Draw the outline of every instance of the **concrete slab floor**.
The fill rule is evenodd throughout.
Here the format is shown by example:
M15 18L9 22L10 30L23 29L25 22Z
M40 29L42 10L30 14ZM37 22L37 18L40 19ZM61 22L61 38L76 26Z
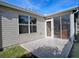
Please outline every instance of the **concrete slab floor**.
M37 56L37 57L46 58L57 58L60 57L58 58L63 57L62 55L62 51L65 45L67 44L68 40L57 39L55 38L56 39L50 38L44 38L42 39L41 39L29 42L21 44L21 46L28 50L28 51L33 52L31 53Z

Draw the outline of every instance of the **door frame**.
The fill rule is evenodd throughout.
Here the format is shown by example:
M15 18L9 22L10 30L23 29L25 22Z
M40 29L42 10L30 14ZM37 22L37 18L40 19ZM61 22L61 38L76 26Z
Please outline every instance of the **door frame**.
M45 38L52 38L53 36L53 19L47 19L49 20L45 20ZM47 36L47 22L50 21L51 21L51 36Z

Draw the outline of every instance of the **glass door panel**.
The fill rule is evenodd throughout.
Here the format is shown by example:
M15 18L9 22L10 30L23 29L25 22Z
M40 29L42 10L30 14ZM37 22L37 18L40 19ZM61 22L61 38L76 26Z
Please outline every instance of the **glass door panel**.
M70 15L68 14L66 14L62 16L61 17L62 29L61 28L62 32L62 39L66 39L70 37Z
M47 21L47 36L51 36L51 21Z
M61 35L60 28L60 17L54 17L54 37L57 38L61 38L61 36L60 33Z

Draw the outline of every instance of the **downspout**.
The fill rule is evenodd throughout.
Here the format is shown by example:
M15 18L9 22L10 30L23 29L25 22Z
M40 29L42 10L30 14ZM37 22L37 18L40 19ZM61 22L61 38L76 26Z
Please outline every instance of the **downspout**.
M77 9L75 10L73 10L74 18L74 37L75 37L74 41L76 41L77 37L76 34L77 36L77 32L76 29L77 31L77 27L76 24L77 26L77 21L75 17L75 15L79 10Z

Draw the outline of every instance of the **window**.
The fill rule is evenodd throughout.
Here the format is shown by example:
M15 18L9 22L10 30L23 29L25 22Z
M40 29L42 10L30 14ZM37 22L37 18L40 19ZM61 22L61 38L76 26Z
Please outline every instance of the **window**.
M24 16L20 15L19 18L19 32L20 34L24 33L28 33L29 32L28 29L28 19L29 21L28 16Z
M37 31L36 22L36 18L34 17L27 16L19 15L19 32L20 34L27 33L33 33Z
M37 26L36 23L36 18L32 17L30 17L30 33L36 32L37 28L35 27Z
M34 25L30 25L30 33L32 33L36 32L36 26Z
M28 26L26 25L19 25L19 29L20 29L19 33L28 33Z
M36 18L32 17L30 17L30 24L36 24Z
M19 23L22 24L28 24L28 16L24 16L20 15L19 18Z

